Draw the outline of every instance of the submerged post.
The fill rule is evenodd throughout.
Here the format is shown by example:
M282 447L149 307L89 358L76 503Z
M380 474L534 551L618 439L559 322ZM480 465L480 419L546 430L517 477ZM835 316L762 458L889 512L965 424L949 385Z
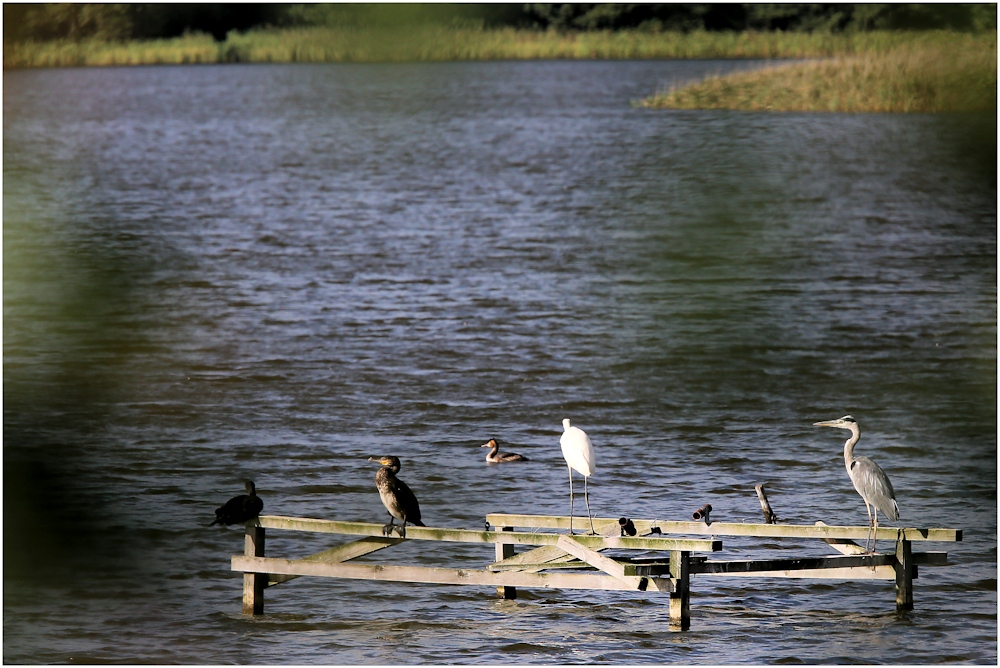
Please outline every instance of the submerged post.
M914 567L911 544L909 540L900 537L896 544L896 562L894 566L896 576L895 580L896 586L896 603L897 611L913 610L913 587L912 583Z
M670 576L675 582L674 591L670 593L670 631L687 631L690 626L690 552L671 550L670 555Z
M242 610L244 614L255 615L263 614L264 589L267 587L268 577L267 573L244 573L243 602ZM265 529L261 526L247 524L245 531L245 556L265 557Z
M508 558L514 556L515 552L515 548L513 544L507 544L495 543L495 549L496 561L498 562ZM517 598L517 592L516 587L510 586L497 586L497 594L499 598L512 600ZM501 531L513 531L515 527L501 527Z

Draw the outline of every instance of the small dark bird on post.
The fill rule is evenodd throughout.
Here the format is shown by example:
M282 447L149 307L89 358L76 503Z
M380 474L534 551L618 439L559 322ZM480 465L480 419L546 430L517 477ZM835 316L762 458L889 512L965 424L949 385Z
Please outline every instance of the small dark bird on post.
M227 525L245 523L250 520L258 517L263 508L263 501L256 494L254 481L246 481L246 488L247 494L239 495L232 498L215 511L217 517L210 525L220 524Z

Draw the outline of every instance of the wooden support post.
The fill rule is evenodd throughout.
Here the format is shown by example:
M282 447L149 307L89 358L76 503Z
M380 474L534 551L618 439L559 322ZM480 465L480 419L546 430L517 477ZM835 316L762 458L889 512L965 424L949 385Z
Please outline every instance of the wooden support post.
M263 614L264 591L268 583L268 575L260 573L244 573L243 600L242 610L244 614L255 615ZM265 557L265 528L249 524L245 528L245 556Z
M914 563L910 541L900 538L896 544L896 562L894 566L896 573L896 603L897 611L913 610L913 591Z
M765 523L770 524L776 524L777 519L771 508L764 490L764 484L755 486L755 490L761 505L765 519Z
M495 543L496 557L496 562L515 556L515 546L512 544L507 544ZM516 587L510 586L497 586L497 597L508 600L513 600L517 598L517 592ZM513 531L515 527L501 527L501 531Z
M670 551L670 575L674 583L674 590L670 595L670 631L687 631L690 626L690 552L684 551Z

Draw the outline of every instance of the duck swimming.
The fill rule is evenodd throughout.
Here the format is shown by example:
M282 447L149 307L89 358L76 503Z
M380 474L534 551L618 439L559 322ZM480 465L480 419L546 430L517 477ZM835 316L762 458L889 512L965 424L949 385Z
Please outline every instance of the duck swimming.
M263 501L256 495L254 481L247 481L245 485L247 494L239 495L232 498L215 511L216 518L210 525L220 524L227 525L244 523L257 517L263 508Z
M417 499L414 494L405 483L396 477L401 467L399 458L392 456L369 457L368 461L376 462L382 465L376 475L376 484L383 504L390 514L390 522L383 527L383 535L389 536L394 528L401 538L405 538L405 527L407 522L417 526L423 527L419 505ZM403 522L402 526L393 525L393 517Z
M500 463L520 461L529 461L527 457L514 453L500 453L497 440L492 438L480 447L488 447L492 450L486 455L486 461L490 463Z

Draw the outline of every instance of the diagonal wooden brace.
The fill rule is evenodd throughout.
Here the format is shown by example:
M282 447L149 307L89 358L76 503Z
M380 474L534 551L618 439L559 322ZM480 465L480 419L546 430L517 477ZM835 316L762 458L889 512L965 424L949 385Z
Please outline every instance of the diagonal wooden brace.
M582 545L573 538L564 535L559 537L557 546L572 555L637 590L645 591L650 583L650 578L639 576L626 575L624 565Z

